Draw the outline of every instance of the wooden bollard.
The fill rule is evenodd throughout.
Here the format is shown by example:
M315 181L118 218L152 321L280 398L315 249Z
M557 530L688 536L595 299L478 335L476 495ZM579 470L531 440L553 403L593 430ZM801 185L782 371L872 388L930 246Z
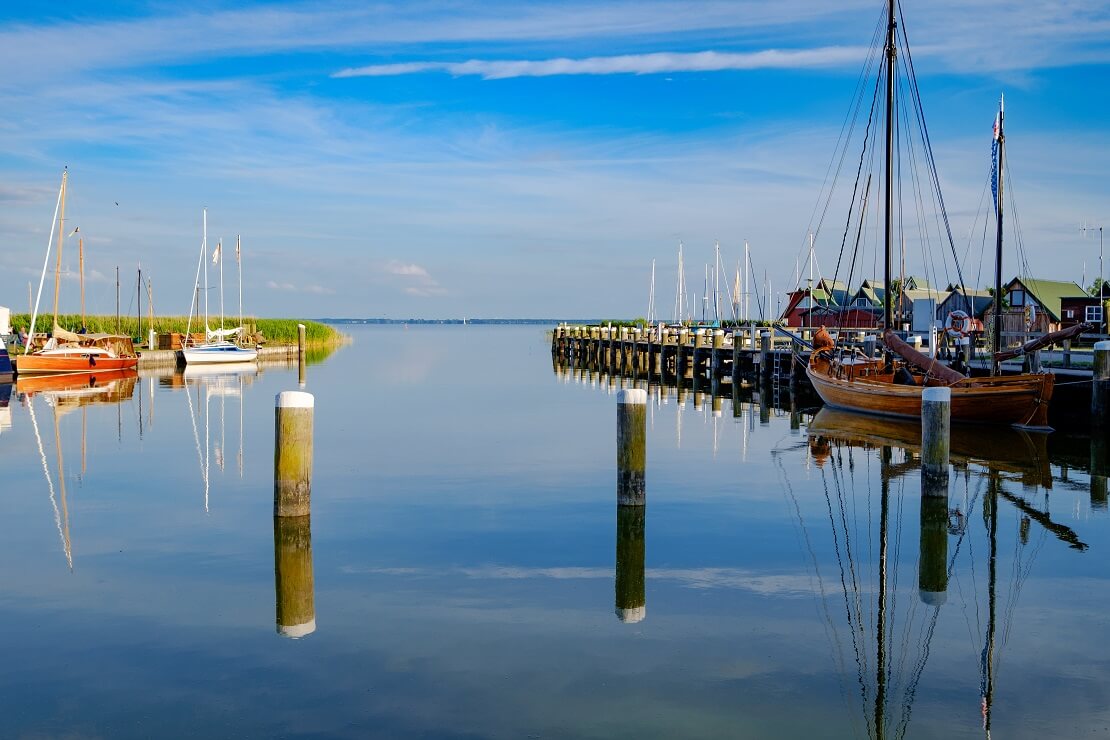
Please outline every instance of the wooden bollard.
M921 449L923 494L928 494L938 489L940 483L944 484L942 489L946 496L949 471L951 411L951 389L946 387L929 387L922 390L921 418L922 445Z
M274 516L276 627L278 634L295 639L303 637L315 631L314 584L311 542L310 516Z
M645 573L645 506L627 506L617 505L617 516L615 580L615 612L620 621L626 623L638 623L646 617Z
M309 516L310 510L313 445L313 429L314 397L309 393L298 391L285 391L276 396L274 476L274 515L279 517L294 516Z
M925 490L925 486L935 484L934 480L927 481L923 477L920 516L919 587L919 595L922 602L931 606L940 606L946 602L947 582L948 507L946 482L942 492Z
M617 501L619 506L643 506L645 501L646 412L647 392L641 389L626 389L617 393Z
M297 324L298 340L298 352L302 357L306 351L306 326L303 324Z
M1106 418L1110 410L1110 341L1104 341L1095 342L1094 349L1093 380L1091 402L1091 420L1101 434L1105 428L1110 427L1110 419Z

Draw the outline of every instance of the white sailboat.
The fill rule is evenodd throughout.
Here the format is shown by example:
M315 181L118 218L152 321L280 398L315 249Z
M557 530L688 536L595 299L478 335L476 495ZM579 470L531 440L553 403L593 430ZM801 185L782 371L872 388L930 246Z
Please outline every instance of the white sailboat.
M194 291L195 301L203 267L204 284L205 342L200 344L193 344L188 329L183 353L186 365L254 362L257 357L256 349L238 344L243 334L242 314L240 316L240 325L232 329L224 329L223 296L223 273L222 242L218 245L212 256L213 263L220 264L220 328L215 330L209 328L208 303L207 233L207 212L204 208L202 242ZM236 259L239 269L240 315L242 312L242 290L240 252L240 244L237 236L236 247ZM194 306L190 306L190 330ZM236 341L228 341L233 337Z

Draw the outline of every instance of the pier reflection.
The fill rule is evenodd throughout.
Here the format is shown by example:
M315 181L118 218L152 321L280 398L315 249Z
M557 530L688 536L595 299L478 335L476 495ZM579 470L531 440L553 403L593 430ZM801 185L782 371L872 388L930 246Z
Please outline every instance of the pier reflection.
M274 517L276 624L277 633L285 637L296 639L309 635L316 630L310 516L293 517Z

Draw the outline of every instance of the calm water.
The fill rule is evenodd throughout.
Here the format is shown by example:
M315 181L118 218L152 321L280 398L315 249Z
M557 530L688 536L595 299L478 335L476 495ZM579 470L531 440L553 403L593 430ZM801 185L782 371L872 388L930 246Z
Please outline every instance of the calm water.
M1110 733L1109 521L1086 442L978 432L953 441L954 471L947 505L922 507L911 426L868 424L723 400L651 393L647 425L647 501L642 519L615 507L615 385L584 372L554 372L545 333L537 327L352 327L353 343L307 371L316 420L310 583L303 559L279 580L287 602L314 603L316 630L300 640L276 631L275 560L289 564L299 553L275 549L272 511L274 394L297 387L296 367L239 375L144 375L97 392L12 392L8 410L0 410L0 551L6 564L0 581L1 737L378 737L499 738L984 736L985 715L995 737L1092 736ZM614 611L644 601L643 620L621 622Z

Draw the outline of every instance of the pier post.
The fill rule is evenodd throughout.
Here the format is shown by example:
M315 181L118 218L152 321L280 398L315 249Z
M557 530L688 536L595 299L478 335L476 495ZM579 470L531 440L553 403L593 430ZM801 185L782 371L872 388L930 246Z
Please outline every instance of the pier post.
M1107 419L1107 415L1110 410L1110 341L1103 340L1095 343L1094 348L1093 380L1091 402L1091 418L1097 433L1104 434L1107 427L1110 427L1110 420Z
M617 505L617 512L615 582L615 614L622 623L638 623L646 617L645 571L645 522L646 506Z
M768 331L762 331L759 336L760 346L760 375L765 380L769 380L772 372L772 364L770 356L771 348L771 333Z
M278 634L294 639L298 639L314 632L316 628L314 601L314 581L312 555L310 516L274 516L276 628Z
M1033 351L1026 354L1023 359L1023 373L1036 373L1041 372L1040 351Z
M949 472L951 408L951 389L946 387L930 387L922 389L921 417L922 442L921 453L922 466L923 494L931 493L937 487L933 484L943 483L943 489L946 495ZM926 480L930 483L927 487Z
M863 341L863 353L869 358L873 358L875 355L877 343L877 339L874 335L868 334Z
M1071 352L1072 344L1072 339L1064 339L1062 345L1062 358L1063 368L1070 369L1072 356Z
M313 429L314 397L309 393L298 391L284 391L276 396L274 474L274 515L279 517L294 516L309 516L310 510L313 445Z
M647 393L641 389L625 389L617 393L617 501L619 506L643 506L645 502L646 413Z

